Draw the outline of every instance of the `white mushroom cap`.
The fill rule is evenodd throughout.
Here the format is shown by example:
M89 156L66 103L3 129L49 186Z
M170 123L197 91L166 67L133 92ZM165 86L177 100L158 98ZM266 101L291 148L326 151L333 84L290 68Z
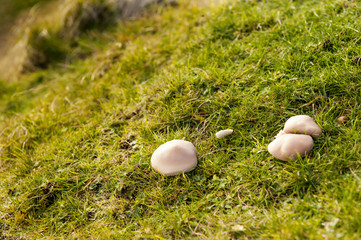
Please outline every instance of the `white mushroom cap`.
M317 138L321 136L322 132L322 130L312 118L306 115L298 115L290 118L286 121L285 125L283 130L287 133L294 134L303 134L310 135L313 137Z
M161 145L155 150L151 158L151 165L154 170L167 176L171 176L190 171L197 165L197 151L193 144L190 142L182 140L172 140Z
M276 139L277 138L283 135L288 134L284 131L282 130L276 135Z
M305 154L310 152L314 144L312 137L308 135L298 134L285 134L279 136L273 141L268 145L268 150L270 154L276 158L281 160L286 161L297 158L297 154L304 156Z
M218 139L225 138L227 136L232 134L233 133L233 129L225 129L227 130L222 130L218 132L215 134Z

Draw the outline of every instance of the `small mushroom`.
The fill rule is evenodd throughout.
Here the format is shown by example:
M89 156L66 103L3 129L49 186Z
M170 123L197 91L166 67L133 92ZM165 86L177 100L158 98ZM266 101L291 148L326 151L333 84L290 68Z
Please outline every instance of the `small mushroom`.
M273 141L268 145L268 150L271 155L280 160L286 161L297 158L297 155L304 156L305 154L310 152L314 144L312 137L308 135L298 134L285 134L279 136Z
M290 118L286 121L285 125L283 130L287 133L290 134L303 134L310 135L313 137L317 138L321 136L322 132L322 130L312 118L306 115L298 115Z
M337 122L342 125L343 124L344 124L350 119L346 116L342 116L338 118L337 117Z
M190 142L182 140L172 140L161 145L155 150L151 158L151 165L154 170L166 176L173 176L178 174L187 172L193 169L197 164L197 151L193 144Z
M233 133L233 129L225 129L227 130L222 130L218 132L215 134L218 139L225 138L227 136L232 134Z

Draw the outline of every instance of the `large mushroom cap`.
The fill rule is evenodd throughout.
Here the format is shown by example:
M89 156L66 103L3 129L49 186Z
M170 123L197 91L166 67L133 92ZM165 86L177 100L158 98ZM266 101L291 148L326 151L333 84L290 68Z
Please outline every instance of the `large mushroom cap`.
M151 165L154 170L167 176L171 176L190 171L197 165L197 151L193 144L190 142L182 140L173 140L163 144L156 149L153 154L151 158Z
M298 134L285 134L279 136L273 141L268 145L268 152L276 158L281 160L286 161L297 158L297 154L304 156L305 154L310 152L312 148L314 143L312 137L308 135Z
M285 125L283 130L287 133L292 134L301 134L310 135L313 137L317 138L321 136L322 132L322 130L312 118L306 115L298 115L290 118L286 121Z

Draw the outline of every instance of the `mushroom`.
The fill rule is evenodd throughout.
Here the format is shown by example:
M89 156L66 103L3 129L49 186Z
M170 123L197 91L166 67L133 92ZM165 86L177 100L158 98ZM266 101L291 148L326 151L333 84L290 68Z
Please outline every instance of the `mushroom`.
M303 134L310 135L313 137L317 138L321 136L322 132L322 130L312 118L306 115L298 115L290 118L286 121L283 131L289 134Z
M222 130L218 132L215 134L218 139L225 138L227 136L232 134L233 133L233 129L225 129L227 130Z
M276 139L277 138L283 135L288 134L284 131L282 130L276 135Z
M154 170L166 176L173 176L178 174L187 172L193 169L197 164L197 150L191 142L182 140L172 140L161 145L155 150L151 158L151 165Z
M350 119L346 116L342 116L338 118L337 117L337 122L342 125L343 124L344 124Z
M297 158L297 155L304 156L305 154L310 152L314 144L312 137L308 135L298 134L285 134L279 136L273 141L268 145L268 150L270 154L276 158L281 160L286 161Z

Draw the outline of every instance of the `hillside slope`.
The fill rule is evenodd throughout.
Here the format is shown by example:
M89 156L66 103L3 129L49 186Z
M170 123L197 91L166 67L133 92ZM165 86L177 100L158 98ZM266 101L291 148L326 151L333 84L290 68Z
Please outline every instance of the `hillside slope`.
M45 69L22 75L17 82L4 79L0 82L0 236L6 239L256 239L358 239L361 233L361 182L360 107L361 96L360 67L357 60L361 55L360 26L361 7L354 1L313 0L299 1L272 0L268 1L233 1L218 7L199 7L182 0L177 7L164 6L137 20L124 22L105 30L89 29L66 54L73 54L79 46L87 52L86 57L54 64ZM288 162L278 161L269 155L266 148L290 116L304 114L312 116L324 130L309 156ZM159 145L173 139L183 139L193 142L199 152L199 165L194 171L175 177L163 177L150 168L150 155ZM214 132L231 127L236 132L229 138L219 140L214 137ZM336 121L339 116L347 116L349 120L341 124Z

